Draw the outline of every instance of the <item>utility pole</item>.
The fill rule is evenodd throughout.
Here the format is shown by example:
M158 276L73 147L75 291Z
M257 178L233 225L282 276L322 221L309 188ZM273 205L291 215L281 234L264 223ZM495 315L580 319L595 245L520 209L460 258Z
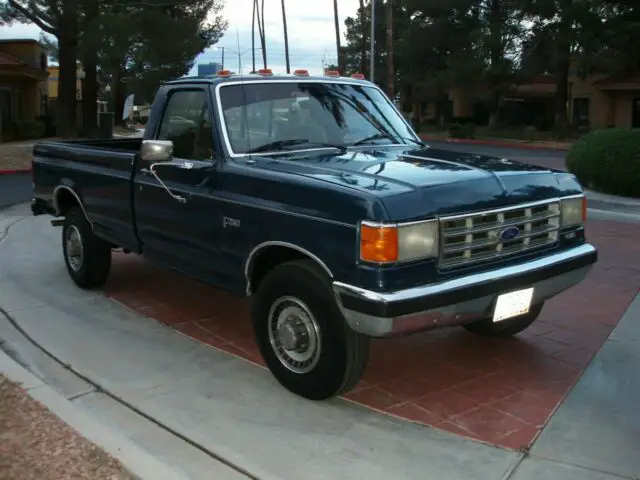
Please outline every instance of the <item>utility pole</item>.
M371 0L371 33L370 44L371 42L370 49L370 81L374 83L375 77L374 73L375 67L375 6L376 0Z
M389 98L393 100L395 93L395 82L394 55L393 42L394 38L393 31L393 23L394 19L393 14L393 0L387 0L387 74L388 94Z

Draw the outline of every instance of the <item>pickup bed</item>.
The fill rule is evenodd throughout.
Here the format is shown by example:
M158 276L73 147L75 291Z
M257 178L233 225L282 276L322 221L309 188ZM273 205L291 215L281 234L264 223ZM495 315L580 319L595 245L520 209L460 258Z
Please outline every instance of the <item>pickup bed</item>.
M64 257L70 277L82 288L99 288L109 276L112 249L120 248L237 294L251 297L255 337L268 368L285 388L308 399L324 399L346 392L357 384L367 363L370 337L390 337L458 325L482 336L511 336L523 331L538 317L546 300L582 281L597 258L596 249L585 240L586 203L583 191L573 175L503 159L436 149L422 143L383 92L370 82L354 78L254 75L240 77L224 72L217 78L185 78L164 84L157 93L143 138L38 143L33 150L34 213L64 217L62 233Z

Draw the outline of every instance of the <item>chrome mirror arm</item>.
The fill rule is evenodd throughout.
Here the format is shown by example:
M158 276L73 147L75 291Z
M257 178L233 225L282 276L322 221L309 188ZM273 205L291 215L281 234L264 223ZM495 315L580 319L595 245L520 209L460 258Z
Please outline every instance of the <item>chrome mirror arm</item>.
M153 164L147 169L145 168L140 170L140 173L145 174L149 174L153 176L173 199L183 204L187 204L187 199L182 196L174 194L166 185L159 176L155 170L156 166L169 165L175 166L174 162L158 162Z

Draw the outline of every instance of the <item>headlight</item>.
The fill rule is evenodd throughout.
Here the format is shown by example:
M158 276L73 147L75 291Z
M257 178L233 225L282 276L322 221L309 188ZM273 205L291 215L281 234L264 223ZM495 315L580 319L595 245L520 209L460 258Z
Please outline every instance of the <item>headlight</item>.
M376 224L368 222L362 222L360 229L360 259L367 262L378 263L388 263L405 262L437 256L438 252L438 225L437 220L431 220L397 225Z
M583 194L579 196L563 198L561 200L561 227L565 228L573 226L583 225L586 219L586 213L587 211L586 198Z

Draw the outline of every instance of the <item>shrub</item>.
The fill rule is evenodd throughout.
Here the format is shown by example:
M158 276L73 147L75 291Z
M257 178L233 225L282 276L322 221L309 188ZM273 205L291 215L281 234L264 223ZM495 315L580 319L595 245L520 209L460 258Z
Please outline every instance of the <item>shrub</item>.
M448 128L450 138L469 139L473 138L475 131L475 127L471 124L451 123Z
M575 175L585 187L607 193L625 196L640 197L640 129L610 128L588 133L574 144L567 156L566 163L568 170Z

